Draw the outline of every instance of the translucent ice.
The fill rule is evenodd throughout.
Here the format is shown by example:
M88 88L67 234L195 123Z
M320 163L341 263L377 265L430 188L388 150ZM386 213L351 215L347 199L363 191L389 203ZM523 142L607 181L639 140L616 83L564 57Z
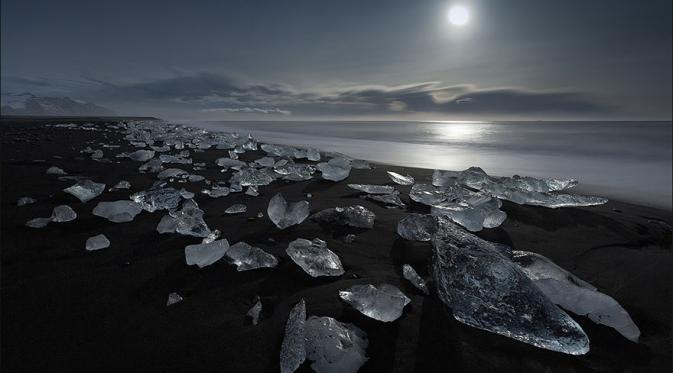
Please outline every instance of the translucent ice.
M46 170L46 174L59 175L67 175L67 172L60 168L55 166L51 166Z
M230 183L237 183L243 186L248 186L255 185L253 186L267 185L275 180L276 174L270 169L265 168L261 169L250 168L246 168L236 172L230 179Z
M132 159L132 160L141 162L145 162L149 160L154 157L155 153L155 151L151 150L138 150L129 154L128 153L128 158Z
M323 210L313 215L310 219L320 222L338 225L346 225L358 228L372 228L375 220L375 214L361 205L352 205L354 206L330 208Z
M436 284L439 298L451 308L454 317L464 324L508 337L542 348L574 355L586 354L589 350L589 340L581 327L564 312L553 304L509 257L502 246L485 241L463 230L444 217L440 217L439 231L433 238L432 274Z
M270 201L267 210L268 217L279 229L284 229L290 226L302 223L309 215L309 201L287 202L281 193L277 193Z
M100 234L100 235L93 236L87 239L85 246L86 251L91 251L98 250L106 248L110 246L110 242L104 234Z
M374 185L352 184L346 184L349 188L361 191L370 194L390 194L396 191L393 186L381 185Z
M105 184L100 183L96 183L92 181L87 179L88 180L82 180L71 186L63 190L68 193L78 198L83 203L88 201L98 196L103 192L105 188Z
M397 184L402 185L410 185L414 184L415 181L413 177L409 175L402 175L391 171L387 171L387 173L392 181Z
M402 237L408 240L423 241L430 241L432 237L437 231L437 222L435 217L431 215L417 214L410 214L399 220L397 228L397 233Z
M340 181L345 179L349 176L351 169L351 164L349 160L344 158L337 157L331 159L327 162L318 163L316 166L322 173L322 178L326 180L336 181Z
M259 196L259 192L257 187L255 186L249 186L246 191L245 193L246 195L255 196Z
M234 204L225 210L225 214L234 214L243 213L247 211L247 206L243 204Z
M318 373L356 373L368 359L365 355L368 345L367 334L353 324L340 322L330 317L324 317L310 316L305 323L305 349L306 357L312 361L311 368Z
M177 168L169 168L162 171L157 174L157 178L161 180L163 179L174 178L186 178L190 175L187 171Z
M17 206L23 206L35 203L37 200L31 197L22 197L17 200Z
M75 211L70 207L66 205L61 205L54 208L51 217L51 221L56 222L68 222L76 219L77 215Z
M125 180L122 180L120 181L112 187L111 186L110 191L113 191L125 189L130 189L131 187L131 183Z
M446 200L447 199L447 195L444 189L436 187L431 185L425 184L414 184L411 189L409 196L413 201L428 205L432 205L437 204Z
M391 194L373 195L366 195L366 198L372 200L383 203L383 204L405 208L406 206L399 196L399 192L395 191L397 192Z
M201 192L213 198L217 198L226 196L230 194L231 193L231 189L225 186L213 185L211 189L205 189Z
M521 267L523 271L552 302L567 310L579 315L586 315L594 322L612 327L625 337L634 342L638 342L640 331L631 318L627 311L623 309L615 299L596 290L596 288L560 267L544 256L535 253L523 251L513 251L514 261Z
M28 221L25 225L32 228L42 228L47 226L51 220L52 220L50 216L49 218L35 218Z
M120 201L108 202L99 202L92 212L94 215L105 218L113 222L119 223L132 221L142 210L141 205L133 201L127 200L118 200Z
M182 198L181 192L171 187L165 187L161 184L158 184L147 190L135 193L130 195L130 199L137 203L139 203L143 209L149 212L153 212L157 210L167 209L173 209L177 207Z
M183 235L187 235L204 238L209 236L211 232L203 218L204 211L199 208L197 203L192 199L184 201L180 210L170 210L169 214L176 222L175 232Z
M285 327L285 332L281 347L280 356L280 363L281 373L292 373L306 360L305 335L306 313L305 299L301 299L292 309L289 314Z
M341 299L348 303L363 314L374 319L385 322L390 322L399 318L402 314L403 308L412 301L396 287L392 285L383 283L377 286L369 284L365 285L353 285L350 289L339 291L339 295Z
M237 159L228 158L226 157L222 157L224 158L219 158L215 161L217 165L222 167L229 168L240 168L245 165L245 162L243 162Z
M258 323L260 314L262 310L262 304L260 299L257 295L255 298L255 303L248 311L246 315L250 317L253 325L257 325Z
M177 293L173 292L168 295L166 306L170 306L172 305L180 302L183 301L183 297Z
M327 276L341 276L344 272L343 266L338 256L333 252L327 248L326 242L317 238L312 241L303 238L299 238L290 243L286 251L289 257L307 273L312 277Z
M278 264L278 260L272 255L257 247L254 247L246 243L241 241L229 247L225 254L229 262L237 266L237 271L244 271L262 268L270 268L274 267Z
M471 231L478 231L484 228L493 228L502 224L506 218L506 213L500 210L501 203L498 199L487 196L476 195L453 202L446 201L433 205L431 210L433 215L443 215L448 217L453 221Z
M305 164L301 164L287 163L282 165L278 165L278 164L274 166L274 172L282 176L283 180L298 181L307 180L311 179L313 174L315 171L315 167L311 165Z
M275 159L271 157L264 157L254 161L255 163L256 164L263 167L273 167L275 163Z
M355 169L371 169L371 168L370 164L366 161L364 160L354 159L352 160L351 161L351 167Z
M426 283L420 275L408 264L404 264L402 268L403 270L403 277L409 281L413 285L424 293L424 294L429 295L429 291Z
M185 249L186 265L196 265L201 268L211 265L221 259L229 248L229 244L226 239L222 239L205 244L188 245Z

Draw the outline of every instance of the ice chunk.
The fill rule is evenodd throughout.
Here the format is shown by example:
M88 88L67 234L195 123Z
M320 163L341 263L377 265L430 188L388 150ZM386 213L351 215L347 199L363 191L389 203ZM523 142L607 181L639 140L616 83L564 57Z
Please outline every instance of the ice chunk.
M323 210L313 215L311 219L319 222L338 225L346 225L358 228L372 228L375 220L375 214L361 205L352 205L354 206L330 208Z
M225 210L225 214L236 214L243 213L247 211L247 206L243 204L234 204Z
M523 271L552 302L567 310L579 315L586 315L594 322L612 327L626 338L634 342L638 342L640 331L631 318L627 311L622 308L616 300L609 296L600 292L593 286L582 280L560 267L544 256L535 253L523 251L513 251L513 259L521 267Z
M312 361L311 368L315 371L321 373L356 373L368 359L365 355L368 345L367 334L353 324L340 322L330 317L324 317L310 316L305 323L305 349L306 357Z
M346 243L351 243L355 241L357 237L355 234L348 234L344 237L343 241Z
M104 154L102 150L98 149L99 150L95 150L91 155L91 159L95 159L94 160L103 158Z
M255 298L255 304L248 311L246 315L250 317L252 319L252 323L253 325L257 325L258 323L260 314L262 310L262 305L261 300L258 295Z
M326 180L336 181L340 181L345 179L349 176L351 169L351 162L347 159L339 157L336 157L331 159L327 162L318 163L316 166L322 173L322 178Z
M449 217L450 219L471 231L478 231L484 228L493 228L502 224L508 215L503 211L499 210L501 203L498 199L489 196L475 195L470 198L463 199L453 202L446 201L433 205L431 211L433 215L443 215Z
M255 163L256 164L263 167L273 167L275 163L275 159L271 157L264 157L254 161Z
M387 173L391 180L395 183L401 185L410 185L414 184L415 181L413 177L409 175L403 175L391 171L387 171Z
M106 248L110 246L110 242L107 237L103 234L98 234L100 235L93 236L87 239L85 246L86 251L91 251L98 250Z
M200 175L194 174L190 174L188 177L188 181L191 182L199 182L205 180L205 177Z
M113 191L125 189L130 189L131 187L131 183L125 180L122 180L120 181L112 187L111 186L110 191Z
M19 207L35 203L37 200L31 197L22 197L17 200L17 206L19 206Z
M259 196L258 188L255 186L249 186L246 191L245 193L246 195L255 196Z
M219 166L221 167L239 169L243 166L245 166L245 162L235 159L225 157L216 159L215 163Z
M36 218L32 219L24 224L27 226L31 228L42 228L47 226L52 219L51 217L47 218Z
M282 157L286 157L290 158L294 157L298 150L295 148L289 146L281 145L266 144L262 144L261 147L266 153L276 156Z
M210 190L206 189L202 190L202 193L207 195L213 198L217 198L226 196L230 194L231 193L231 189L227 187L224 186L214 185Z
M163 163L160 158L154 158L152 159L151 159L147 162L141 165L138 169L141 172L146 172L155 173L160 172L163 168L162 163Z
M153 158L155 154L155 151L151 150L138 150L127 155L132 160L141 162L145 162Z
M84 203L98 196L103 192L105 188L105 184L100 183L96 183L90 180L86 179L87 180L82 180L71 186L63 190L68 193L74 196Z
M377 286L369 284L365 285L353 285L350 289L339 291L340 298L352 306L363 314L374 319L385 322L390 322L396 320L402 315L403 308L412 301L396 287L392 285L383 283Z
M403 277L409 281L413 285L424 293L424 294L429 295L429 291L426 283L422 277L408 264L404 264L402 268L403 270Z
M280 363L281 373L292 373L306 360L305 336L306 308L304 299L301 299L292 309L289 314L285 327L285 332L281 347L280 356Z
M185 247L185 256L187 265L196 265L201 268L211 265L221 259L229 248L229 244L226 239L222 239L205 244L201 244L189 245Z
M175 232L183 235L187 235L204 238L209 236L211 232L209 228L203 219L204 211L199 208L197 203L192 199L184 201L180 210L173 210L169 211L169 215L175 219L177 223L176 225Z
M361 191L370 194L390 194L396 191L393 186L381 185L374 185L352 184L346 184L349 188Z
M278 263L277 258L261 249L257 247L254 247L246 243L241 241L229 247L226 253L227 258L230 263L237 266L237 271L244 271L262 268L270 268L275 267Z
M161 180L171 178L187 178L190 174L186 171L181 169L175 168L169 168L164 170L157 174L157 178Z
M230 183L237 183L244 187L253 185L255 186L264 185L268 185L274 181L276 176L272 169L263 168L265 169L246 168L236 172L230 179Z
M306 148L307 154L307 159L311 161L318 161L322 158L321 157L319 150L314 148L308 148L307 150Z
M282 176L283 180L297 181L310 180L312 176L315 171L315 167L311 165L305 164L301 164L287 163L280 165L277 163L274 167L274 172Z
M130 199L137 203L139 203L143 209L149 212L165 209L167 210L176 208L180 202L182 198L181 192L171 187L164 187L160 183L147 190L131 194Z
M177 293L173 292L168 295L166 306L170 306L183 301L183 297Z
M177 227L178 222L177 219L176 219L169 215L164 215L166 216L163 216L156 229L158 233L162 234L165 233L174 233Z
M66 205L61 205L54 208L51 217L51 221L56 222L68 222L76 219L77 215L75 211L70 207Z
M46 174L57 175L67 175L67 172L60 168L55 166L51 166L46 170Z
M454 318L467 325L505 336L542 348L573 355L580 355L589 352L589 340L580 326L564 312L553 304L508 256L503 246L485 241L463 230L444 217L439 217L439 231L433 238L432 274L436 284L439 298L452 310Z
M391 194L375 195L366 195L366 198L375 201L380 202L387 205L395 206L403 208L406 208L406 204L401 200L399 196L399 192L395 191L397 192Z
M130 222L142 211L141 205L133 201L127 200L118 200L120 201L108 202L99 202L97 206L92 210L93 215L105 218L115 223Z
M326 276L339 276L344 274L343 266L337 254L328 249L325 241L316 238L312 241L302 238L298 238L290 243L286 251L289 257L308 274L313 277Z
M399 220L397 228L397 233L402 237L408 240L423 241L430 241L432 237L437 231L437 224L436 219L433 215L415 214L410 214Z
M412 200L423 204L430 205L434 205L444 201L447 199L447 195L444 189L435 187L431 185L423 184L414 184L411 189L409 196Z
M268 217L279 229L284 229L290 226L302 223L309 215L309 201L287 202L281 193L277 193L270 201L267 210Z
M351 161L351 167L355 169L371 169L371 168L370 164L366 161L364 160L354 159L352 160Z

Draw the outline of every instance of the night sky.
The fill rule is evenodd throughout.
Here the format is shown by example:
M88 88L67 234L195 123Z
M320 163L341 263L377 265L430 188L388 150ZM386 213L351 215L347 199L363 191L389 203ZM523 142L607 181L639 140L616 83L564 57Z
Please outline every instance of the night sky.
M448 120L546 119L671 120L671 0L626 1L620 0L531 0L395 1L362 0L222 1L70 1L2 0L2 99L26 92L43 96L66 96L99 104L122 114L146 114L178 119L222 119L287 120L297 119ZM469 11L469 21L461 27L449 23L449 8L459 4Z

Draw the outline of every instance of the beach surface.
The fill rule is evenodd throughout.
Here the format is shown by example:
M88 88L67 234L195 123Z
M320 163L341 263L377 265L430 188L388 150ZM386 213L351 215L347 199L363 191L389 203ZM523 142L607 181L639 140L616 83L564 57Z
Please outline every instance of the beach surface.
M318 179L288 183L281 180L259 188L260 197L236 193L217 199L200 193L204 182L175 184L197 194L195 199L205 212L204 220L232 244L243 240L276 256L280 262L276 268L239 272L223 260L203 269L185 265L184 247L202 240L176 234L157 234L156 227L165 212L143 212L130 223L114 223L90 213L98 202L128 199L129 194L149 188L157 175L138 173L139 162L114 157L117 153L134 150L117 130L107 127L111 120L91 120L100 131L69 130L45 126L60 120L3 120L1 126L1 332L2 372L84 371L173 371L278 372L280 347L289 310L304 297L308 315L328 316L354 324L368 334L369 346L363 372L671 372L673 288L672 219L670 211L615 201L597 207L552 209L502 202L508 218L500 227L477 232L481 238L544 255L618 301L630 314L642 332L639 343L629 341L607 326L595 324L586 317L573 315L591 339L591 352L582 356L570 356L545 350L460 324L436 295L425 296L402 277L402 264L410 264L427 280L431 243L406 241L396 234L397 222L409 212L428 213L430 208L408 200L409 186L396 186L408 209L390 209L362 197L345 184L391 184L386 170L414 176L418 182L431 180L432 170L373 164L373 170L353 169L348 179L338 183ZM373 230L329 229L310 221L279 231L266 216L268 201L279 191L290 201L309 200L311 214L330 207L360 204L377 214ZM369 319L338 298L338 291L354 284L385 283L396 285L412 300L400 318L390 324ZM285 253L288 243L298 238L321 238L341 259L347 273L335 279L314 279L306 275ZM73 184L44 173L52 165L106 184L105 193L85 204L61 190ZM54 206L69 204L78 214L77 220L33 230L24 225L30 219L49 216ZM227 151L210 149L190 155L195 162L204 162L207 169L195 172L211 180L228 180L230 172L222 174L214 159L227 156ZM103 233L112 241L109 248L93 252L84 250L86 238ZM258 295L264 305L259 324L254 326L246 315ZM102 150L112 163L98 163L80 151L88 146ZM227 216L223 210L235 203L247 204L247 213ZM167 308L166 301L169 293L178 292L185 300ZM132 184L130 190L106 191L122 179ZM259 158L266 153L248 151L240 157L248 162ZM16 200L28 195L38 202L17 208ZM349 232L358 235L350 244L343 239ZM298 371L311 372L308 361ZM103 148L102 144L121 145L117 148Z

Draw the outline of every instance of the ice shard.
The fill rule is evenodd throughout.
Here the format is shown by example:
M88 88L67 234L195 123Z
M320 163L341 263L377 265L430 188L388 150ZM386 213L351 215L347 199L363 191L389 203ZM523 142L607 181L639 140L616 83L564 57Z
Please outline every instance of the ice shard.
M280 165L277 163L274 167L274 172L282 176L283 180L296 181L300 181L307 180L311 179L316 169L314 166L306 164L301 164L287 163Z
M135 193L130 195L131 200L141 205L143 209L149 212L166 209L167 210L176 208L182 199L181 191L179 191L171 187L163 187L163 184L158 184L147 190Z
M348 187L365 193L372 194L390 194L395 192L395 188L393 186L381 185L375 185L353 184L347 184Z
M278 263L277 258L261 249L257 247L254 247L246 243L241 241L229 247L225 254L229 262L237 266L237 271L244 271L262 268L270 268L275 267Z
M435 281L439 298L452 310L454 318L467 325L515 339L541 348L573 355L580 355L589 352L589 340L583 330L573 319L551 302L510 258L505 247L485 241L465 231L444 217L440 217L439 231L432 238L433 252L431 271Z
M432 215L443 215L448 217L453 221L471 231L479 231L485 228L494 228L502 224L505 220L507 216L505 212L500 210L501 202L497 199L489 196L475 195L468 198L451 202L447 201L441 202L432 206Z
M290 242L286 252L290 258L308 274L313 277L326 276L340 276L344 274L343 266L337 254L328 249L326 242L317 238L312 241L303 238L299 238L294 241Z
M102 249L106 248L110 246L110 241L104 234L100 234L95 236L88 238L85 244L85 249L88 251L93 251Z
M403 270L403 277L409 281L410 283L421 291L426 295L429 295L429 291L426 283L422 277L408 264L404 264L402 268Z
M406 208L406 204L401 200L397 191L391 194L373 195L366 195L365 199L366 198L378 202L382 203L389 206L394 206L402 208Z
M209 236L211 232L203 218L204 211L199 208L197 203L192 199L184 201L180 210L170 210L169 214L176 222L175 232L183 235L187 235L204 238Z
M267 210L269 218L278 228L282 229L302 223L309 215L309 201L287 202L281 193L277 193L270 201Z
M169 168L162 171L157 174L157 178L161 180L165 179L174 178L185 178L189 177L189 173L187 171L177 168Z
M249 168L244 168L234 174L230 179L230 183L237 183L244 187L247 186L256 186L267 185L273 182L276 176L273 170L265 168L261 169Z
M410 214L399 220L397 228L397 233L402 237L408 240L423 241L430 241L432 237L437 231L438 228L436 219L433 215L419 214Z
M53 209L51 217L51 221L56 222L68 222L76 219L77 215L75 211L70 207L66 205L60 205Z
M234 204L225 210L225 214L236 214L243 213L247 211L247 206L244 204Z
M19 206L19 207L35 203L37 200L31 197L22 197L17 200L17 206Z
M116 223L129 222L133 220L142 210L141 205L133 201L127 200L118 200L120 201L108 202L99 202L92 212L94 215L108 219L108 220Z
M84 203L98 196L103 192L105 188L105 184L93 182L93 181L86 179L87 180L82 180L71 186L63 190L68 193L74 196Z
M229 244L226 239L222 239L205 244L201 244L189 245L185 247L185 257L187 265L196 265L201 268L211 265L221 259L229 248Z
M613 328L626 338L634 342L638 342L640 331L626 310L613 298L600 292L593 286L560 267L544 256L535 253L523 251L513 251L514 261L521 267L523 271L550 300L564 309L579 315L586 315L593 321Z
M411 185L415 183L415 181L413 177L409 175L403 175L391 171L387 171L387 173L390 179L395 183L401 185Z
M321 171L323 179L333 181L340 181L345 179L349 176L351 169L351 164L349 160L344 158L336 157L331 159L327 162L318 163L316 167Z
M285 327L285 332L281 347L280 356L280 363L281 373L292 373L306 360L305 336L306 308L304 299L301 299L292 309L289 314Z
M311 316L304 322L305 333L304 340L306 357L312 361L311 368L318 373L356 373L367 360L366 351L368 344L367 334L353 324L340 322L330 317L323 317Z
M318 222L337 225L345 225L358 228L372 228L375 220L375 214L361 205L352 205L354 206L330 208L323 210L313 215L311 219Z
M168 295L166 306L170 306L183 301L183 298L180 294L173 292Z
M409 196L413 201L424 204L429 205L434 205L442 202L447 199L447 195L444 189L436 187L431 185L425 184L414 184L411 189Z
M371 284L363 285L353 285L350 289L339 291L340 298L365 315L379 321L388 322L394 321L402 315L403 308L412 301L395 286L386 283L376 286Z
M253 325L257 325L259 320L260 314L262 310L262 304L260 299L258 295L255 298L255 304L250 308L246 314L246 315L250 317Z

